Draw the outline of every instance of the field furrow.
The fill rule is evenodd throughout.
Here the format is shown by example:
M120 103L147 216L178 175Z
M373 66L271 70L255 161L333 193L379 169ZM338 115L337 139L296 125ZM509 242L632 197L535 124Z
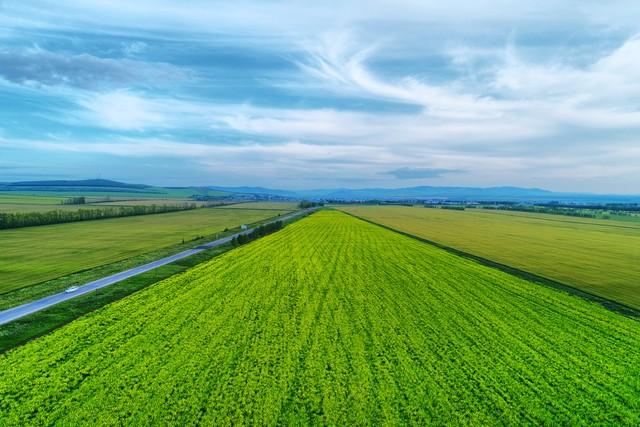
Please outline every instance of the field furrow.
M336 211L321 211L274 233L132 295L0 357L0 410L3 425L156 424L186 425L275 424L360 425L364 424L465 425L639 425L640 417L640 323L569 294L528 282Z

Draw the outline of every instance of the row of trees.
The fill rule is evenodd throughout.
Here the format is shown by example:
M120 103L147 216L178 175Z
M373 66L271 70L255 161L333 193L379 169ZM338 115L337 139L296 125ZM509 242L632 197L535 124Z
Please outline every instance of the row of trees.
M196 209L197 205L193 203L177 205L162 205L105 207L97 209L57 210L45 212L30 212L0 213L0 229L6 229L53 224L121 217L154 214L186 210Z
M235 247L249 242L258 238L272 233L279 230L283 227L284 223L281 221L277 221L270 223L257 227L249 233L239 235L233 238L232 243Z
M303 200L299 202L298 207L302 209L307 209L307 208L323 206L325 204L322 202L315 202Z
M84 196L79 196L75 197L70 197L66 199L65 199L60 203L63 205L81 205L86 204L86 197Z

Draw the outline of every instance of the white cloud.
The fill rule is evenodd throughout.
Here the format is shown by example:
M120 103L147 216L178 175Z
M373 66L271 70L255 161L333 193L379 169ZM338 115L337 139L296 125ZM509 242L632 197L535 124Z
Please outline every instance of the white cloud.
M75 54L51 52L37 46L25 49L6 49L0 48L0 78L15 83L36 86L59 86L76 87L88 89L114 85L155 85L167 81L181 81L188 77L184 70L166 63L151 63L129 59L117 58L105 58L85 53Z
M191 126L200 127L209 126L213 119L216 108L205 103L171 98L147 96L143 94L125 90L118 90L106 92L86 92L74 93L72 97L79 108L74 111L60 111L60 120L70 122L77 125L89 125L115 131L134 131L157 130L176 128L183 128Z
M47 120L57 120L66 137L29 143L34 149L122 156L190 159L203 167L265 177L302 175L314 180L359 177L373 183L382 181L381 172L392 170L462 170L466 173L438 176L438 184L467 177L469 184L522 183L540 175L548 187L556 188L556 180L572 183L571 172L592 184L604 176L621 179L640 172L637 151L640 109L640 37L631 35L637 30L637 7L621 1L607 2L606 8L593 0L523 2L502 0L440 2L403 0L393 3L356 1L306 4L295 2L196 2L186 6L172 1L9 1L0 22L6 34L46 34L51 29L94 33L96 39L125 34L131 37L117 38L106 53L79 51L91 43L78 42L76 54L61 54L43 50L0 52L5 61L3 87L39 80L46 88L30 85L22 90L35 100L38 89L63 102L52 104ZM138 85L139 80L164 82L143 57L161 57L165 41L179 63L190 63L207 77L202 81L162 88ZM300 66L268 73L260 66L283 56ZM73 136L77 126L85 135L91 127L96 133L84 142ZM243 69L248 51L261 57ZM193 52L175 52L185 46L193 47ZM108 55L128 57L113 61Z
M376 51L376 46L359 47L350 32L328 33L317 42L308 46L309 56L307 62L300 62L299 66L310 75L323 80L334 87L335 91L346 91L355 94L417 105L425 108L428 115L434 117L468 119L495 118L501 114L501 104L489 98L456 92L446 86L436 86L427 84L411 76L407 76L394 82L389 82L379 79L367 69L366 62Z
M87 99L80 100L79 104L86 109L80 115L81 120L89 120L101 127L104 127L109 129L138 130L149 127L162 128L169 125L164 105L159 105L155 103L122 91L100 94Z

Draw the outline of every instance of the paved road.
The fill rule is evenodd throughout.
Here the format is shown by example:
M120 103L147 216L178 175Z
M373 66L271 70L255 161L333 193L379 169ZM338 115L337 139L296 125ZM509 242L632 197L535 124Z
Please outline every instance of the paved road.
M150 263L117 273L82 285L76 291L68 293L64 291L41 299L8 309L4 311L0 311L0 326L28 315L45 309L57 304L114 284L129 278L143 273L214 247L220 246L230 241L236 236L252 232L255 228L251 228L243 231L199 246L155 261ZM266 223L288 220L301 215L310 211L310 209L305 211L299 211L272 219Z

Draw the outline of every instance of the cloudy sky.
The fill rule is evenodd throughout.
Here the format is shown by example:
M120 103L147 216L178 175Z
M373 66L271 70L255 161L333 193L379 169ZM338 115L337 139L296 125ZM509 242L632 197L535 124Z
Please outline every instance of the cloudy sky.
M436 185L492 186L511 185L566 191L640 193L640 1L548 0L529 2L501 0L331 1L170 1L158 0L114 1L0 1L0 180L103 178L162 185L255 185L294 189L303 188Z

